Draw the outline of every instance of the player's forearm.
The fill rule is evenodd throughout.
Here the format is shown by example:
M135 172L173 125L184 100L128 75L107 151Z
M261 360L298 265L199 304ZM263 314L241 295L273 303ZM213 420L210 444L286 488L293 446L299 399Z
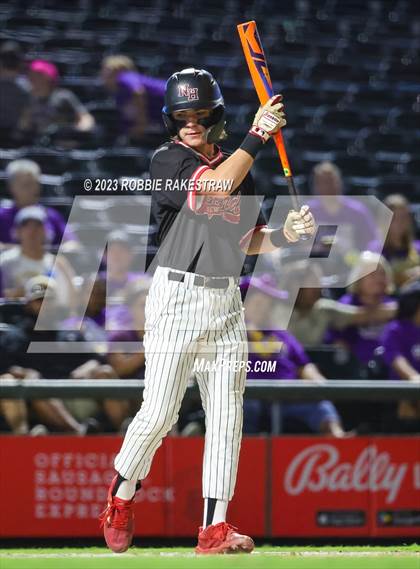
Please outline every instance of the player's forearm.
M271 237L273 230L268 228L261 228L252 235L249 245L246 251L248 255L257 255L261 253L268 253L273 251L277 248L272 242L270 237Z
M227 159L214 169L210 169L204 172L200 178L200 181L209 180L213 180L217 182L228 181L231 183L228 189L219 190L219 186L217 186L213 189L206 189L206 184L203 184L203 188L197 192L202 195L207 194L211 194L218 197L225 197L231 194L242 182L248 173L253 163L254 159L250 154L240 148L239 148Z
M283 233L283 229L274 229L263 227L255 231L248 242L242 244L242 250L248 255L255 255L273 252L273 251L289 244L289 243Z
M392 363L392 367L396 372L401 379L409 381L413 381L417 380L420 376L419 372L415 370L404 356L397 356Z

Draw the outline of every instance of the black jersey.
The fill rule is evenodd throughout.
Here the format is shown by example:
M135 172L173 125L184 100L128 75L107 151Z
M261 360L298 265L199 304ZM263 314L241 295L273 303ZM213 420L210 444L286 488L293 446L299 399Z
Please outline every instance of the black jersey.
M201 195L195 190L201 176L208 168L214 168L229 156L219 149L213 158L209 159L181 142L168 142L157 149L152 158L150 168L150 175L153 180L161 180L161 190L152 192L152 210L158 226L158 265L208 276L240 276L245 255L241 249L241 244L252 232L266 225L266 221L260 209L260 202L256 196L252 177L249 173L240 185L228 197L222 198L211 195Z

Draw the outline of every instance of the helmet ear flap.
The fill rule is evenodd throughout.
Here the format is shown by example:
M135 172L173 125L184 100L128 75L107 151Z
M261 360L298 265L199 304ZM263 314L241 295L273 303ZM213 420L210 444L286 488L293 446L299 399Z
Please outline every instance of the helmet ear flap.
M164 124L167 129L170 136L176 136L178 133L176 122L169 113L162 111L162 116Z
M206 142L212 144L224 139L227 138L227 134L224 127L225 127L226 123L223 119L211 127L207 129Z
M207 132L206 141L209 143L215 143L227 137L227 135L224 129L226 124L224 107L223 105L219 105L213 109L210 116L206 119L199 121L203 126L207 127Z

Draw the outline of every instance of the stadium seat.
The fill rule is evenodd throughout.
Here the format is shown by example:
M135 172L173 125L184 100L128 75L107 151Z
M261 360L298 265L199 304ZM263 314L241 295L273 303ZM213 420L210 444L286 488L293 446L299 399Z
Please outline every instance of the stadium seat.
M378 184L377 189L378 194L383 200L387 195L395 193L402 193L410 201L418 201L420 198L420 186L415 184L413 180L406 176L392 176L383 177Z
M63 190L64 195L69 197L73 197L77 195L86 195L83 183L86 178L86 174L73 172L72 174L64 173L61 185Z
M402 82L420 85L420 79L419 75L418 70L419 65L418 58L413 59L415 60L393 62L388 68L386 72L388 80L392 82Z
M47 39L44 43L44 49L53 53L62 50L71 50L77 52L82 50L86 50L89 54L89 49L93 47L90 43L88 36L78 38L64 37L57 35L55 38Z
M150 214L151 199L150 192L139 192L137 193L130 193L123 196L124 199L113 200L112 195L108 201L108 217L111 223L118 225L121 224L125 225L126 224L135 225L140 222L139 215L139 209L143 208Z
M75 223L71 225L71 230L76 234L77 239L88 246L97 243L105 243L106 237L115 227L111 227L108 221L92 221L88 222L81 223Z
M420 130L420 112L419 110L416 112L402 112L398 113L394 120L394 124L398 129L411 131L412 130L419 132Z
M43 196L40 201L44 206L48 207L52 207L56 210L60 212L64 219L67 219L72 207L73 200L69 198L64 196L54 197L45 197Z
M0 172L0 207L3 206L3 201L9 197L9 193L7 187L6 180L4 177L2 172Z
M61 81L61 86L70 90L85 104L94 102L98 103L109 98L108 94L105 90L100 80L94 77L87 77L72 76L66 77Z
M87 107L89 111L94 117L98 127L101 129L101 144L110 146L114 145L117 137L121 133L120 126L119 115L114 103L106 100L102 102L97 101L90 103Z
M408 173L413 176L418 176L416 177L420 178L420 157L412 157L408 162L406 168L407 173Z
M127 177L134 176L138 176L148 169L150 160L147 154L142 153L140 149L123 149L119 150L107 151L97 161L97 166L103 175L116 176L116 177L123 176Z
M76 172L79 173L84 173L87 175L94 175L97 171L97 163L103 152L102 150L85 150L80 149L76 150L72 150L67 153L66 173Z
M46 19L39 17L35 18L32 16L14 16L10 18L3 24L2 29L7 32L12 32L20 34L18 35L28 36L32 35L36 37L40 40L53 36L53 32Z
M367 371L349 351L344 348L332 346L321 346L317 347L307 347L306 351L309 357L319 368L322 373L327 377L337 379L354 379L358 378L362 379L367 377Z
M370 159L365 156L360 155L350 156L346 153L346 154L341 153L336 155L335 160L337 165L342 171L344 177L351 176L368 176L372 175L373 166Z
M22 157L35 161L40 166L42 174L57 175L61 175L65 170L68 163L68 158L60 152L56 150L36 147L26 149L22 154Z
M0 323L11 325L18 323L23 318L24 314L24 303L19 301L11 301L3 299L4 300L0 299Z
M410 154L406 153L384 152L380 151L380 152L375 153L372 161L375 165L377 174L384 175L401 173L405 173L407 169L407 164L411 159Z
M307 175L311 174L313 169L319 162L328 161L335 162L335 153L332 151L328 151L320 152L322 151L309 150L302 153L300 162L301 166L301 172Z
M307 78L311 81L317 84L324 82L332 83L337 82L348 84L349 82L356 81L361 77L355 77L356 72L350 64L345 65L343 64L336 64L336 65L327 63L319 62L312 67Z
M325 111L320 119L323 127L329 130L340 129L353 131L357 125L362 125L364 122L362 113L360 111L347 109L346 110L330 109L325 109Z
M290 141L290 145L293 150L299 152L307 151L324 152L329 152L335 149L334 148L330 132L323 129L319 129L318 132L309 132L306 130L300 130L294 134Z
M7 166L10 162L14 160L22 157L22 150L18 149L0 149L0 170L5 170Z
M383 133L375 132L369 132L363 138L363 147L370 153L381 151L386 151L398 153L410 150L405 144L404 138L401 134L394 132Z

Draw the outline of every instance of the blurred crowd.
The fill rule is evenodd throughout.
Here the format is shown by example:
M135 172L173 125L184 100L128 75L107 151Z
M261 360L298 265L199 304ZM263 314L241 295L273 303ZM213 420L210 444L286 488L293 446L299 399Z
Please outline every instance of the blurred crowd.
M346 195L345 180L335 163L323 160L315 166L311 177L312 211L321 229L317 234L310 260L273 254L265 261L267 270L242 279L250 346L250 360L276 360L276 372L249 374L254 379L294 379L321 384L328 379L363 378L420 382L420 245L408 199L403 194L389 194L383 202L394 213L389 228L381 228L369 207ZM132 236L124 226L108 228L106 250L95 273L79 271L84 250L63 213L43 200L42 171L37 161L24 158L9 161L4 169L8 194L0 203L0 372L3 379L143 379L145 362L142 348L145 302L151 277L139 265ZM103 128L73 92L60 86L60 75L55 63L41 59L27 62L18 43L7 40L0 47L0 147L15 148L38 144L64 149L77 149L82 140L101 140ZM0 400L0 430L20 434L124 432L141 400L55 400ZM404 401L393 404L319 402L281 403L282 432L297 433L323 433L338 437L367 432L418 432L420 428L420 404ZM133 145L144 142L151 133L160 133L164 81L141 73L126 55L114 55L104 58L99 77L112 100L118 119L117 145ZM345 229L346 253L343 257L351 284L346 288L334 286L316 258L327 258L338 226ZM271 431L277 405L246 398L244 432L252 435ZM185 402L173 434L192 435L204 432L204 414L194 402ZM288 295L297 282L300 288L286 331L276 325L285 318ZM30 342L54 342L52 353L26 352ZM90 349L67 349L76 342ZM60 354L58 345L68 345Z
M71 90L61 87L58 67L50 61L39 59L28 62L24 60L24 54L19 44L14 41L4 41L0 48L0 87L2 99L0 114L0 136L1 146L5 148L39 144L46 146L50 144L58 145L64 148L76 148L86 139L100 143L104 126L97 123L86 107ZM140 73L131 59L123 55L115 55L104 58L100 74L103 88L113 100L118 117L118 131L120 143L124 144L141 142L145 136L145 131L156 130L161 131L161 112L165 82Z

